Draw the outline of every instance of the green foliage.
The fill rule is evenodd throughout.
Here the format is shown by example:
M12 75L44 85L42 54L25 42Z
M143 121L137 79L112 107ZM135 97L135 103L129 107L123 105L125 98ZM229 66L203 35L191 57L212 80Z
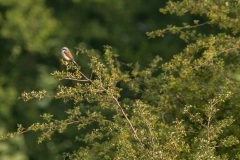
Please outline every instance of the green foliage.
M51 38L50 40L48 36L53 35L57 26L57 21L51 17L51 11L45 7L42 0L35 2L30 0L26 0L24 3L17 1L11 1L7 2L1 1L0 2L4 7L8 8L8 10L5 14L5 18L7 22L2 24L1 35L5 38L14 40L20 46L14 46L15 50L16 51L20 52L19 48L20 49L26 49L31 52L39 52L42 48L43 50L42 43L46 49L53 46L55 42ZM25 22L27 18L28 23ZM42 50L46 53L48 51ZM31 8L28 7L31 6Z
M45 113L41 115L42 121L34 123L28 127L19 124L17 131L0 137L2 140L31 131L40 133L37 142L41 143L48 141L54 141L54 137L58 134L63 134L76 128L76 132L71 136L75 138L77 147L62 154L65 159L236 159L240 157L239 128L239 81L235 78L239 69L239 52L240 48L239 29L239 1L211 1L197 2L190 0L184 0L180 2L168 2L165 8L161 9L161 13L168 13L180 16L191 14L205 17L205 23L200 19L193 20L193 24L185 23L181 26L170 25L166 28L146 33L150 38L163 37L167 34L176 34L187 44L181 53L177 54L168 62L164 62L157 55L145 69L140 69L139 65L123 64L118 60L118 56L111 47L105 45L103 57L99 56L95 51L84 48L78 48L81 57L89 60L88 67L89 73L83 73L83 68L88 66L76 67L73 63L66 61L61 61L65 69L54 71L51 75L56 79L60 81L55 93L49 92L44 90L40 91L24 92L21 97L25 101L35 98L39 99L53 97L71 106L66 109L62 109L58 112L63 116L52 113ZM202 31L202 27L214 27L219 31L209 34ZM129 71L123 70L125 66Z

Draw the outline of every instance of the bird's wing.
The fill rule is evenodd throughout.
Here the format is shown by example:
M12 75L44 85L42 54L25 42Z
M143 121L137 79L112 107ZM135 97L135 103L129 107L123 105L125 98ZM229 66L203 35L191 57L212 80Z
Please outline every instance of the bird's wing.
M75 60L74 59L70 51L65 51L65 55L71 60Z

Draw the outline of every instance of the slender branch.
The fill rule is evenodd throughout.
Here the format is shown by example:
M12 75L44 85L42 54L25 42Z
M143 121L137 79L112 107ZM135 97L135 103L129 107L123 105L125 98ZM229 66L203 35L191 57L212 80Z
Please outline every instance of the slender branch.
M199 24L193 25L189 25L181 27L174 27L177 28L180 30L187 29L196 28L204 25L209 24L209 21L206 21L206 22ZM169 27L171 28L168 28L164 30L166 34L167 33L171 32L171 31L173 27Z
M63 78L65 79L74 81L83 82L88 82L88 80L82 80L71 78Z
M135 137L139 140L140 144L141 142L135 129L132 124L127 115L120 104L115 96L111 94L112 98L114 99L116 103L119 107L120 108L122 113L125 117L129 124L131 128L134 133Z
M91 82L93 81L90 79L84 74L80 71L80 74L87 80Z
M211 120L211 116L208 117L207 130L207 134L208 142L210 145L210 131L211 133L210 126Z
M194 25L183 27L181 27L179 28L186 29L199 27L205 25L209 23L209 21L206 21L206 22Z
M233 50L235 50L240 49L240 47L231 47L233 48L229 48L221 51L220 53L227 52Z
M106 92L107 93L109 93L116 103L117 105L120 109L125 118L130 126L132 131L133 131L135 138L138 140L142 147L143 147L143 145L138 135L136 130L129 119L127 115L123 109L117 98L105 88L101 85L102 90ZM92 80L90 79L84 74L80 71L80 73L84 78L90 82L92 82Z

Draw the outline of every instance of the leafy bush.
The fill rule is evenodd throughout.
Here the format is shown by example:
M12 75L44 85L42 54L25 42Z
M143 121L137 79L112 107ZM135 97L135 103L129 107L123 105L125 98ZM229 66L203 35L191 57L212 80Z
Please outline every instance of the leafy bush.
M61 61L67 69L52 72L52 76L61 81L71 81L72 83L59 85L54 97L65 102L72 101L75 105L63 112L67 117L62 119L55 119L53 115L46 113L41 116L46 121L42 123L36 123L26 128L20 125L17 132L0 137L3 139L30 131L40 131L41 135L38 139L38 143L51 139L56 132L63 133L72 125L79 129L75 138L80 147L73 152L63 154L65 158L76 159L235 159L240 158L239 149L239 106L239 86L238 77L240 40L239 36L239 1L210 1L198 2L191 0L184 0L180 2L168 1L167 6L160 12L180 15L191 14L205 16L206 22L200 23L200 19L194 20L192 25L184 23L182 27L174 26L169 26L165 29L154 31L146 34L151 38L160 37L166 34L177 34L187 45L181 52L173 57L169 62L163 63L159 57L155 58L147 68L140 70L138 65L123 64L117 60L118 56L109 46L105 46L103 59L94 51L83 48L79 49L80 55L89 57L89 68L92 72L88 74L83 73L81 68L76 67L70 62ZM22 94L22 98L26 101L35 98L41 99L50 96L46 90L41 91L34 91ZM201 30L202 27L214 27L219 31L214 34L208 34ZM124 71L123 67L128 69Z

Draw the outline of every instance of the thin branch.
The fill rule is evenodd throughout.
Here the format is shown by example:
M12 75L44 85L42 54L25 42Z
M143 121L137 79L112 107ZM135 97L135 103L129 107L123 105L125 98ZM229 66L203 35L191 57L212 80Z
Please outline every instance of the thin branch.
M105 92L110 94L112 98L113 98L117 105L120 109L125 118L130 126L132 131L133 131L135 138L138 140L142 147L143 147L143 145L138 135L136 130L129 119L127 115L118 101L118 99L111 93L109 93L109 91L107 89L102 86L101 87ZM92 80L90 79L84 74L80 71L80 73L84 78L90 82L92 82Z
M71 78L63 78L65 79L74 81L83 82L88 82L88 80L82 80Z
M206 21L206 22L194 25L191 26L181 27L183 29L195 28L205 25L209 23L209 21Z
M192 25L188 25L181 27L176 27L174 28L178 28L180 30L187 29L196 28L204 25L209 24L209 21L207 21L205 22L200 24ZM170 28L165 29L164 32L166 33L170 33L172 28L174 27L170 27Z
M233 48L229 48L221 51L220 53L227 52L232 50L236 50L240 49L240 47L231 47Z
M80 71L79 71L82 76L88 81L92 82L92 80L90 79L84 74Z
M210 128L211 118L213 117L209 116L208 118L207 129L207 135L209 145L210 143L210 132L211 132Z
M141 142L135 129L132 124L127 115L120 104L115 96L111 94L112 98L114 99L116 103L119 107L120 108L122 113L125 117L129 124L131 128L134 133L135 137L139 140L140 144Z

